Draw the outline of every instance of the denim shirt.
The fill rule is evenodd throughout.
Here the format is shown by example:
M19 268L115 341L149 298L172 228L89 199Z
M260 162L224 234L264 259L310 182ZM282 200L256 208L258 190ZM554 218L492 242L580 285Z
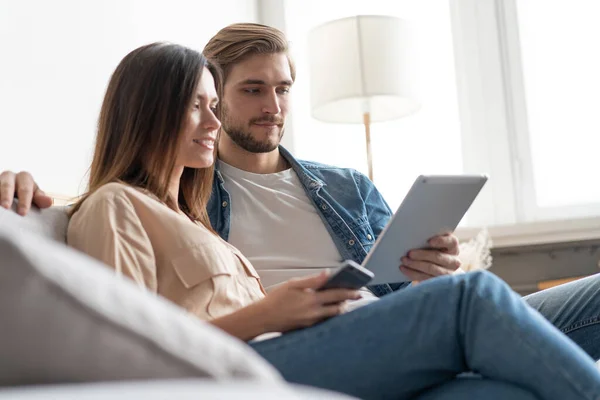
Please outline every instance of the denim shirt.
M313 162L297 160L284 148L280 145L279 152L288 162L296 173L308 196L312 201L343 259L350 259L361 264L377 238L391 217L393 213L372 182L362 174L352 169L335 167ZM210 220L213 228L224 240L228 241L230 227L231 201L229 193L225 190L223 176L216 167L211 197L207 207ZM390 285L386 284L369 286L370 290L379 297L410 284L408 283Z

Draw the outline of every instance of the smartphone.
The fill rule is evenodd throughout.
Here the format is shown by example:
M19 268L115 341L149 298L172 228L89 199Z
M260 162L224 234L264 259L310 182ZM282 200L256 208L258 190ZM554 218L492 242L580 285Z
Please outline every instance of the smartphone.
M362 267L353 261L351 260L345 260L340 269L335 272L322 287L318 289L319 291L323 290L340 288L357 290L369 283L374 277L374 273Z

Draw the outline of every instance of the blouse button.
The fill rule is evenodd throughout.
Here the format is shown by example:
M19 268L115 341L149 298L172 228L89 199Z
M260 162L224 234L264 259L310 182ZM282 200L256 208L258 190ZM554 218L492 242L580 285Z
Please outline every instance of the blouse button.
M222 204L222 206L223 208L227 207L228 203L227 201L223 201Z
M353 246L355 243L356 242L352 239L350 239L348 243L350 246Z
M367 238L368 240L372 240L372 236L369 234L367 234Z

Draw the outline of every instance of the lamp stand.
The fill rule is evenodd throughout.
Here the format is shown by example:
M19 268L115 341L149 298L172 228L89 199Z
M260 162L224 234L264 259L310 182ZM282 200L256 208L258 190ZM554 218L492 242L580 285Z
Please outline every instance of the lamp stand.
M366 111L363 115L363 121L365 129L366 139L367 160L368 164L368 176L371 181L373 181L373 173L372 152L371 147L370 124L370 113Z

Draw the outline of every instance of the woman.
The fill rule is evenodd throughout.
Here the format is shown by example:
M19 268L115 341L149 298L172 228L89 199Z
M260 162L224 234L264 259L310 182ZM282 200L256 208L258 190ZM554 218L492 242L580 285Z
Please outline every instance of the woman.
M91 168L88 193L74 206L68 232L68 242L134 280L140 287L167 298L232 335L246 341L281 371L289 381L327 388L366 398L406 398L450 393L455 399L475 393L469 379L455 377L464 372L476 372L484 378L473 382L487 390L486 397L592 399L600 392L600 376L589 356L525 304L500 281L487 272L433 279L389 296L360 309L340 316L344 302L359 298L357 291L339 290L315 291L328 279L325 274L289 281L266 293L254 268L241 253L212 232L205 210L211 188L219 122L214 113L217 102L214 79L218 75L197 52L177 45L156 43L136 49L123 59L111 78L101 110L96 146ZM262 334L281 332L268 339ZM436 318L427 317L435 311Z

